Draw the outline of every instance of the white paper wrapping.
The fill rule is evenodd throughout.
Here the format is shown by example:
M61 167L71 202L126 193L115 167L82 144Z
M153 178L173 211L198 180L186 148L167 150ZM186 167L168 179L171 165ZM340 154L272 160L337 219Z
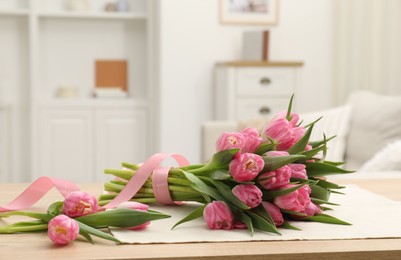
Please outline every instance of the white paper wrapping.
M248 230L209 230L202 218L182 224L171 231L172 226L196 208L197 204L187 204L183 206L153 206L151 209L159 211L172 216L171 218L161 220L153 221L147 229L139 231L121 230L112 230L113 235L124 243L140 244L155 243L176 243L199 242L256 241L285 240L317 240L340 239L385 238L401 238L401 202L391 200L360 188L354 185L349 185L346 189L340 190L347 195L332 194L330 201L341 204L340 206L329 206L335 210L324 212L352 224L352 226L339 225L311 222L292 221L291 224L303 230L299 231L284 229L279 229L282 235L278 235L256 231L252 237Z

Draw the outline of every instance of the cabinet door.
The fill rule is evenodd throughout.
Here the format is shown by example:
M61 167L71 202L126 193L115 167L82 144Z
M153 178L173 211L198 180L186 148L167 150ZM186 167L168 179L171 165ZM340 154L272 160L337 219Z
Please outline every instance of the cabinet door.
M76 110L66 109L45 109L40 112L40 122L38 134L37 147L34 148L38 153L37 157L38 161L38 169L36 173L37 177L44 175L75 181L88 182L92 181L93 172L92 163L93 154L92 149L93 144L92 121L92 112L88 109L80 109Z
M9 181L8 179L8 175L7 166L8 158L6 157L8 153L7 150L8 146L7 127L8 127L6 121L7 123L6 116L7 116L6 111L2 108L0 103L0 180L1 182L5 182Z
M102 110L96 111L96 146L95 165L96 169L95 174L95 180L104 180L110 178L103 174L105 168L121 168L121 162L140 163L145 159L148 154L148 132L147 112L144 108L143 110L137 109L133 110L127 109Z

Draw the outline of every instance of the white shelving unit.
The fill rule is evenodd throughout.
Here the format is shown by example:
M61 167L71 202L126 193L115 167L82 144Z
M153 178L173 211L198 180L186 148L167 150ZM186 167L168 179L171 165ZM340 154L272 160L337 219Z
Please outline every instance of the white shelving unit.
M4 47L0 50L0 79L0 99L10 105L0 110L0 119L7 116L9 124L3 128L8 133L7 144L1 144L9 155L10 162L7 169L0 168L0 173L7 172L7 181L26 181L43 175L69 179L75 181L99 181L103 179L103 168L118 167L121 161L139 162L145 159L153 151L155 135L154 128L154 93L151 69L155 63L153 54L154 42L153 1L145 0L128 0L130 8L128 12L105 12L104 7L108 0L92 0L89 11L73 11L68 9L69 0L0 0L0 41ZM128 97L121 99L94 98L92 94L95 86L95 60L123 60L128 61ZM63 86L70 86L79 90L76 98L56 98L56 91Z

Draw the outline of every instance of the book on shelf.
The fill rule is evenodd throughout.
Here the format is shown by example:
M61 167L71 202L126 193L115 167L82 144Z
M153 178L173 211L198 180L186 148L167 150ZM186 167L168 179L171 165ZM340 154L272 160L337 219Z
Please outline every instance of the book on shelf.
M269 31L246 31L243 33L242 60L261 61L269 61Z
M97 86L94 91L94 96L98 98L126 98L128 97L128 93L122 89L118 87L104 87L98 88Z

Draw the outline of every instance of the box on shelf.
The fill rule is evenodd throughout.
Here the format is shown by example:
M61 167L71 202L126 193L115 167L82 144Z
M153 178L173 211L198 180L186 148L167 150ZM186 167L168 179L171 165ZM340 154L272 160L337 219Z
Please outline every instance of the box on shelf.
M127 60L96 60L96 88L113 88L120 89L126 92L128 91L127 68Z

